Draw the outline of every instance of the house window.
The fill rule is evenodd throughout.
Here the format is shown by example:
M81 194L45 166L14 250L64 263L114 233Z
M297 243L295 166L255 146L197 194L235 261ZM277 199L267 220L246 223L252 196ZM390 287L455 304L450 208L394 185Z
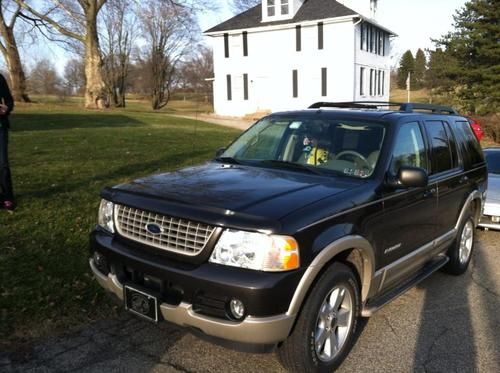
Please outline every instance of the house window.
M380 31L379 36L379 43L378 54L380 55L384 55L383 48L383 42L385 33L382 31Z
M385 56L386 54L386 35L384 32L382 43L382 56Z
M301 25L297 25L296 28L296 51L301 51Z
M370 96L374 96L375 88L374 86L375 82L375 71L374 69L370 69L370 87L369 92Z
M245 30L242 34L243 40L243 56L248 56L248 34Z
M227 83L227 100L230 101L232 100L232 88L231 75L227 75L226 77Z
M289 12L289 1L287 0L281 0L281 15L287 15Z
M367 37L366 32L366 26L368 26L364 23L362 23L361 26L360 44L360 48L361 50L365 50L366 48L366 41Z
M327 68L322 68L321 71L321 92L322 92L321 94L323 97L327 96Z
M365 94L365 69L366 68L362 67L360 69L360 92L360 96L364 96Z
M243 74L243 78L244 96L244 100L248 100L248 74Z
M224 48L225 58L229 58L229 34L225 33L224 36Z
M377 72L377 93L380 97L381 93L381 72L379 69Z
M382 71L382 95L385 95L385 71Z
M293 70L292 75L293 85L292 90L293 88L293 97L296 98L298 97L298 70Z
M275 0L267 0L267 7L268 17L276 16L275 15Z
M374 27L370 25L370 52L373 53L375 49L375 29Z
M324 41L323 26L323 22L319 22L318 25L318 49L321 50L323 49Z

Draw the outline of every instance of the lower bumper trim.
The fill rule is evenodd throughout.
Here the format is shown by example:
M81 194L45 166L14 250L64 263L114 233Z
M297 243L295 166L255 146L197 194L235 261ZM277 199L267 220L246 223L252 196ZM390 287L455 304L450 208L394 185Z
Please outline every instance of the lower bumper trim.
M191 304L181 302L178 306L174 306L163 303L159 305L161 314L165 320L184 327L193 328L197 329L210 336L243 343L256 344L274 344L285 340L290 333L295 319L295 315L284 314L268 317L262 317L258 318L249 316L240 322L233 322L224 320L220 320L195 313L192 308ZM99 271L96 266L93 259L89 259L90 266L98 283L105 289L116 295L119 299L123 300L123 286L119 281L117 277L111 272L107 277Z

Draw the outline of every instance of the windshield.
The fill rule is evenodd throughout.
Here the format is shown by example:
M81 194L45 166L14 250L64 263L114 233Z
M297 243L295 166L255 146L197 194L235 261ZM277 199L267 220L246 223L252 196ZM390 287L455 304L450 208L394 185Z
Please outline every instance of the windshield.
M370 122L350 121L279 116L273 116L262 119L241 136L221 155L220 159L231 159L238 162L256 163L270 167L289 168L299 171L305 171L310 170L315 172L336 173L358 178L366 178L372 175L377 164L385 132L385 128L382 124Z
M496 174L500 174L500 151L485 151L486 160L487 164L488 172L491 173Z

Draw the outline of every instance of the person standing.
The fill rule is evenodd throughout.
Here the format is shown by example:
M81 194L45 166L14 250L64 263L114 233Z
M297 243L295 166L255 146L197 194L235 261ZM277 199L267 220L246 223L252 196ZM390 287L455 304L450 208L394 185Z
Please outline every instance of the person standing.
M15 207L14 197L10 169L8 155L8 144L9 116L14 107L14 102L6 80L2 74L0 74L0 207L4 208L9 211L13 211Z

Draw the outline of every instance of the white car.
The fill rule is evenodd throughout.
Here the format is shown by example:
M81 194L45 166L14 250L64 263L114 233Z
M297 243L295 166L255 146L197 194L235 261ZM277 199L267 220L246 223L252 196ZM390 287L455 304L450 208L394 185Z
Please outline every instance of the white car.
M487 148L483 150L486 158L488 170L488 186L486 198L483 215L479 224L479 226L489 229L495 229L500 230L500 147L495 148Z

